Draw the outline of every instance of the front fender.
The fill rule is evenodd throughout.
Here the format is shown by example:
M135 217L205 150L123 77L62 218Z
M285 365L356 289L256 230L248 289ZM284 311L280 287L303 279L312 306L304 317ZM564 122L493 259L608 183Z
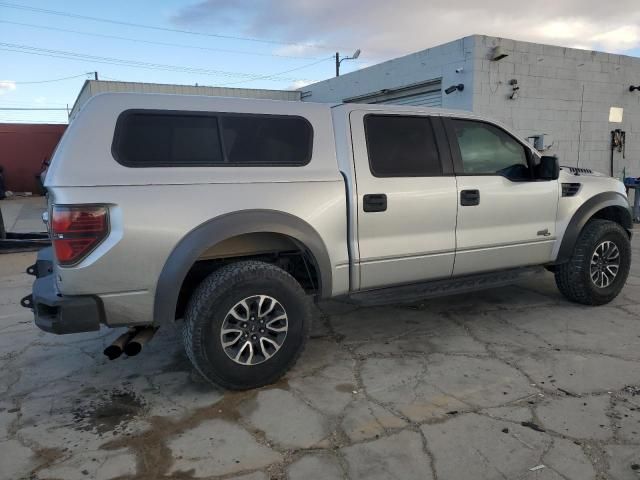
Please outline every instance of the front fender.
M330 296L332 287L332 275L331 262L325 245L319 234L307 222L293 215L273 210L246 210L223 215L212 219L193 229L178 243L169 256L162 270L157 283L154 300L154 324L161 325L174 321L180 289L191 267L206 250L224 240L238 235L252 233L277 233L286 235L301 243L311 252L319 274L320 292L323 297Z
M588 221L598 212L609 207L615 207L622 225L631 234L633 227L631 209L626 197L620 193L616 192L603 192L592 197L579 207L570 220L564 234L555 263L563 263L569 260L572 254L576 242L580 233Z

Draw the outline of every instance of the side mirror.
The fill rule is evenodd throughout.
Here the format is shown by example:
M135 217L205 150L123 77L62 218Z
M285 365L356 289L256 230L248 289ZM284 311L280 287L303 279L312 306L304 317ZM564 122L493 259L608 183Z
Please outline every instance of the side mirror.
M559 163L557 156L542 156L540 162L540 163L537 167L537 173L536 177L541 180L554 180L558 179L560 170Z

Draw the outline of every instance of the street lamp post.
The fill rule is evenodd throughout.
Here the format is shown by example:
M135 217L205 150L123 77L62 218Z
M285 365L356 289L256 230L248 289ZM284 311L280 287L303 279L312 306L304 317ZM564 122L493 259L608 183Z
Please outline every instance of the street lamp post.
M340 56L339 52L335 52L335 58L336 76L337 78L340 74L340 67L341 63L345 60L357 59L362 51L358 49L351 55L353 56L340 58Z

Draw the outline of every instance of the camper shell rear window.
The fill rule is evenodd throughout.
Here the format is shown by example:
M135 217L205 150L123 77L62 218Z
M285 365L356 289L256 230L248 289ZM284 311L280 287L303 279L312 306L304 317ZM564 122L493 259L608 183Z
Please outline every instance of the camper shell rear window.
M138 110L129 110L122 113L117 120L112 147L112 153L117 162L128 167L239 166L302 166L308 164L312 156L313 130L311 124L304 117L282 115Z

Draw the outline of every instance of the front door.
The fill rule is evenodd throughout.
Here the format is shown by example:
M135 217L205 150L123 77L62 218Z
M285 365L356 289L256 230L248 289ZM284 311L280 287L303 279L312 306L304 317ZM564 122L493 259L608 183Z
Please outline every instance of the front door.
M352 110L350 116L355 170L357 182L357 220L359 259L355 259L360 275L360 288L365 289L448 277L452 274L455 252L455 229L457 209L456 181L453 172L443 130L439 127L440 119L426 116L399 114L382 114Z
M556 232L555 228L559 191L558 181L546 181L536 180L533 171L536 158L534 153L525 145L501 128L490 123L466 119L445 119L457 176L458 203L457 232L457 243L454 276L521 266L543 264L551 261Z

